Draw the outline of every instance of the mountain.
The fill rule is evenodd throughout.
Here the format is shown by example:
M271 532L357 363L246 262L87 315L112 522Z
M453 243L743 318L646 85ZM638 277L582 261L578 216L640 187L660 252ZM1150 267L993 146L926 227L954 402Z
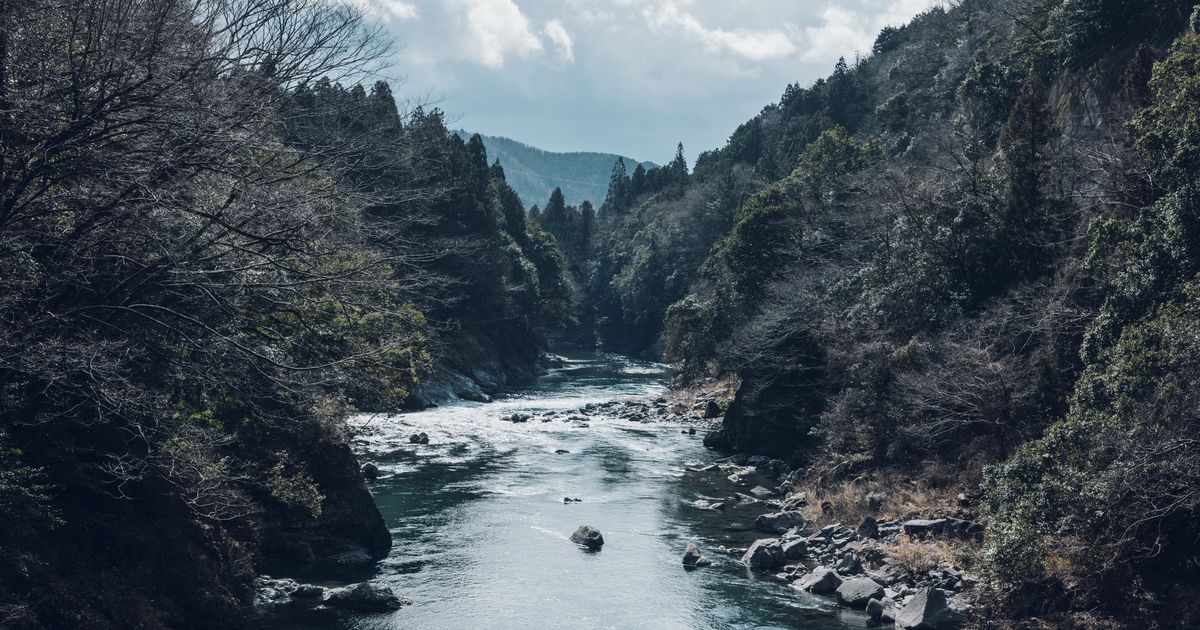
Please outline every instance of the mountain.
M605 199L614 163L618 159L625 160L626 169L631 173L639 163L630 158L613 154L590 152L559 153L547 151L504 137L482 136L490 163L499 160L504 169L507 182L518 193L526 207L544 204L555 187L561 188L567 204L578 204L586 200L598 205ZM466 140L473 134L464 130L458 130L459 136ZM640 162L647 169L654 167L652 162Z

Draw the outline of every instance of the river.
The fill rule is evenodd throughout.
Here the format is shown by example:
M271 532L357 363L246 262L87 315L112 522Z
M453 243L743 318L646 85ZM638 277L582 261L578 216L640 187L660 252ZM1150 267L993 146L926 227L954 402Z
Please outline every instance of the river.
M838 610L831 600L798 592L765 576L753 576L735 558L717 551L717 546L744 547L760 536L746 528L764 508L755 505L720 512L692 507L695 500L726 497L747 487L736 487L720 471L696 472L717 457L701 445L702 432L690 436L677 424L632 422L595 413L584 423L565 420L584 405L622 399L656 397L666 389L661 366L609 355L579 355L545 375L536 385L489 404L458 402L414 413L355 417L359 433L355 445L363 462L375 462L383 474L371 487L394 538L393 550L367 578L392 587L415 602L395 613L368 615L329 612L322 616L262 621L263 627L326 630L596 628L698 629L719 628L839 628L867 626L863 614ZM602 532L606 543L600 552L588 553L567 540L580 524L591 524ZM696 543L715 565L691 572L682 568L680 559L689 541ZM516 412L535 415L528 423L510 423L499 418ZM429 445L409 444L410 434L427 432ZM552 421L542 422L542 414L556 412ZM751 480L774 487L770 479Z

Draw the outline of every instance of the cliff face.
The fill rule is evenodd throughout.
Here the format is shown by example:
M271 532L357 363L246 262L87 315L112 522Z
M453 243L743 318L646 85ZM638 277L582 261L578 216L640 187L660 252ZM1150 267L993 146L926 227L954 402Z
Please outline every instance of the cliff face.
M167 488L149 484L126 488L129 498L116 498L94 462L45 468L46 480L62 490L55 498L58 525L0 530L0 626L22 630L84 628L104 630L237 628L242 626L242 608L250 602L254 576L267 571L280 575L366 565L388 553L391 537L362 477L356 460L343 436L315 428L294 433L280 433L264 444L289 452L293 464L309 472L313 487L323 498L319 515L315 517L277 500L261 490L248 490L245 515L225 521L200 518ZM248 459L255 453L233 446L227 455Z

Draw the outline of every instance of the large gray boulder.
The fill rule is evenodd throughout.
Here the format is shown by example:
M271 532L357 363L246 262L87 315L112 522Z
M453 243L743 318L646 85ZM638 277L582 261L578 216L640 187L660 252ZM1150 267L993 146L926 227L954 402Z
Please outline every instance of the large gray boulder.
M903 532L910 537L923 538L928 535L935 534L941 534L947 522L946 519L917 519L907 521L903 523Z
M836 592L838 602L846 606L857 609L865 609L869 601L882 598L884 594L884 588L868 577L856 577L844 581L838 588Z
M781 534L794 527L801 527L805 524L802 514L797 511L785 511L759 515L755 522L755 530L771 534Z
M786 561L796 561L801 559L808 553L808 542L804 539L795 539L781 543L784 553Z
M791 584L792 588L819 594L832 594L842 585L842 577L835 571L826 567L818 567L811 573L799 579Z
M785 564L786 560L783 548L779 540L773 539L760 539L754 542L741 558L741 562L754 570L762 571L775 569Z
M580 525L570 537L570 541L594 551L599 549L604 545L604 540L599 530L589 525Z
M323 602L331 606L357 611L370 612L384 612L396 610L413 602L398 595L390 588L380 585L368 583L357 583L346 587L330 589L323 595Z
M862 564L858 557L853 552L847 552L835 568L841 575L854 575L863 573L864 569Z
M682 563L684 567L691 568L701 567L710 565L711 561L707 557L703 556L698 548L695 544L689 544L682 559Z
M856 530L857 535L864 539L873 539L879 537L878 524L877 518L867 514L861 521Z
M950 607L944 594L941 590L934 588L926 588L921 590L906 604L898 612L895 619L896 627L915 630L951 630L961 627L962 622L961 616Z

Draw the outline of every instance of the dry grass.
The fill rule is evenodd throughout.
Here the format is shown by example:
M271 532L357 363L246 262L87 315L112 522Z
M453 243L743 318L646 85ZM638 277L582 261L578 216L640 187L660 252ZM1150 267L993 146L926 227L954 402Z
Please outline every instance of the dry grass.
M891 564L901 568L910 573L923 573L946 564L954 564L956 555L956 547L945 541L935 539L923 541L914 539L902 534L897 540L884 545L883 549Z
M835 523L842 523L852 527L858 524L864 516L871 515L882 520L889 520L916 515L927 517L952 513L957 505L956 496L960 490L953 487L935 488L911 481L892 477L878 481L856 480L837 482L820 486L812 485L797 488L808 493L808 502L803 511L807 521L819 527ZM884 499L878 509L873 509L868 497L874 493L884 495Z

